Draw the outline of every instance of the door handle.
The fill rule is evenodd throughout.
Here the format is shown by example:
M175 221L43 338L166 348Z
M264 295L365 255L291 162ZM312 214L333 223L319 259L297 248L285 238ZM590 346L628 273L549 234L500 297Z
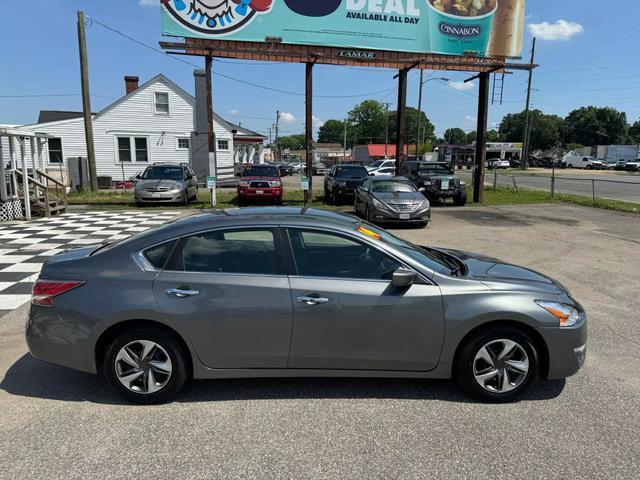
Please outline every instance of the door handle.
M175 296L179 298L183 298L195 296L201 293L197 290L177 288L166 289L166 294Z
M297 302L312 306L320 304L325 304L329 302L329 299L327 298L316 296L304 295L302 296L298 296L297 298Z

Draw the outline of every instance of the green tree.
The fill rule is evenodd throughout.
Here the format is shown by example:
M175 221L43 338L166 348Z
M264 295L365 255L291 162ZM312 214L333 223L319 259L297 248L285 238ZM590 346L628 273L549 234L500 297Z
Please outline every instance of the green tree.
M408 145L415 145L417 140L417 133L418 109L411 107L407 107L405 117L405 143ZM421 136L420 141L421 145L429 144L435 141L434 133L435 128L424 112L420 112L420 126ZM397 111L389 111L387 118L389 133L389 142L395 144L397 127Z
M444 143L455 145L463 145L467 143L467 135L463 129L459 128L450 128L445 131L443 141L444 139Z
M487 141L492 142L498 142L499 140L499 132L494 129L487 131Z
M629 137L632 143L640 143L640 120L637 120L629 129Z
M350 111L348 117L348 137L355 143L368 143L383 142L385 137L385 110L383 104L375 100L365 100Z
M531 118L531 151L539 149L546 150L558 146L561 141L561 133L563 129L563 119L556 115L547 115L539 110L533 110L530 112ZM526 111L514 114L507 114L502 121L499 130L499 135L502 140L508 142L522 142L524 132L526 117Z
M277 143L279 149L300 150L305 148L305 134L296 134L287 136L279 137Z
M320 127L318 137L318 143L338 143L342 144L344 140L344 121L332 119L328 120Z
M601 107L590 106L577 109L569 113L565 120L567 135L569 137L565 139L567 143L579 143L585 145L612 144L620 144L628 141L628 128L626 114L610 107Z

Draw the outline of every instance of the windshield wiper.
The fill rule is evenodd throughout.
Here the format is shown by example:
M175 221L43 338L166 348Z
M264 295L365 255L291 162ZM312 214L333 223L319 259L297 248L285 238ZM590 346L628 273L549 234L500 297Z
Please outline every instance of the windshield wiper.
M460 261L454 257L450 255L428 247L417 246L422 250L430 254L435 256L444 262L450 270L452 275L459 277L463 274L463 268Z

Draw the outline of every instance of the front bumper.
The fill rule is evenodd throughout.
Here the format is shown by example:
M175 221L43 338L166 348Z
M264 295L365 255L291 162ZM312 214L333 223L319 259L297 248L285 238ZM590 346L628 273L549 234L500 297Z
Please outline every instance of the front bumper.
M549 361L547 379L559 379L568 377L578 372L586 360L587 342L588 333L587 328L587 320L575 327L565 328L554 327L537 329L545 341L547 346L549 357Z
M449 198L454 197L462 193L463 189L450 189L444 190L431 187L422 187L425 188L424 196L428 198Z
M389 211L380 209L372 208L370 216L373 221L377 223L420 224L426 225L430 220L431 210L430 208L426 210L414 212L403 212ZM401 218L401 215L408 215L408 218Z
M239 198L246 199L278 199L282 198L283 194L283 187L269 188L265 188L259 189L247 187L237 188L237 194Z
M182 191L178 192L158 192L136 191L135 194L135 201L138 203L172 203L183 202L185 197L185 192Z

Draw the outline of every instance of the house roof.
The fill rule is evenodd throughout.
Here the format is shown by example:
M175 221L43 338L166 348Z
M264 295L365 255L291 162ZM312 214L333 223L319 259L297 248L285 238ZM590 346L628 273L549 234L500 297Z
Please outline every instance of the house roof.
M38 119L37 124L56 122L59 121L74 119L83 117L83 112L69 111L47 110L40 110Z
M265 140L267 137L256 132L230 122L225 122L230 126L232 131L237 131L234 134L234 138L238 138L240 139L244 138L249 137L253 139L260 139Z

